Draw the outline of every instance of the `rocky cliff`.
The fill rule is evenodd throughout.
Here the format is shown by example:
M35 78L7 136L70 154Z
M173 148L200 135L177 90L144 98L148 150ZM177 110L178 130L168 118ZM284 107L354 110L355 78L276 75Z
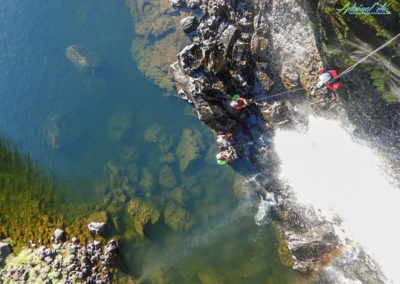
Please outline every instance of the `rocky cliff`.
M275 128L306 124L306 118L292 105L301 103L312 106L313 111L325 116L345 116L363 130L369 128L365 121L359 123L361 114L352 113L357 103L348 103L349 98L343 94L336 102L321 101L320 97L310 95L310 91L317 81L318 73L324 65L330 64L334 67L341 67L329 58L326 45L321 35L324 31L323 25L317 25L321 20L317 11L324 10L324 4L335 5L326 0L319 6L301 0L261 1L209 0L211 1L170 0L172 7L188 12L188 16L180 20L181 27L186 33L191 42L178 53L176 62L171 65L170 73L174 81L177 93L192 105L198 117L217 133L233 132L237 144L241 145L242 160L231 165L244 175L254 177L247 182L271 205L270 215L282 236L281 255L282 261L297 270L315 275L327 264L339 256L344 244L335 232L336 223L331 222L318 215L314 209L298 204L291 189L281 184L276 177L279 167L269 138L273 133ZM370 257L359 251L353 264L358 279L365 283L383 283L383 276ZM230 107L229 102L236 93L250 102L246 109L238 111ZM372 93L362 100L365 102L375 94L372 84L364 84L367 79L365 74L358 74L355 83L363 83ZM392 122L390 127L383 127L382 131L390 133L391 143L399 139L392 132L397 115L391 115L387 120ZM382 110L398 109L398 105L387 106L382 100L374 98ZM270 95L302 88L303 92L294 96L290 93L277 97ZM327 277L322 275L320 281L329 281ZM381 128L383 120L374 123ZM337 263L341 263L344 257L339 257Z

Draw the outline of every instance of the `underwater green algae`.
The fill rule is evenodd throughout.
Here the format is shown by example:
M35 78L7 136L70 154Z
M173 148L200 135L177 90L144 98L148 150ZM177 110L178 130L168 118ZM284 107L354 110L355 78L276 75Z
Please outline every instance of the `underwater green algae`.
M202 141L201 132L196 129L184 129L182 133L181 142L177 147L176 154L177 155L181 172L185 172L185 171L191 163L199 157L200 153L204 148L204 145Z
M0 141L0 237L8 237L12 239L12 244L15 250L18 250L31 239L41 238L45 243L49 241L56 227L62 227L64 223L64 219L60 211L63 206L58 201L55 196L55 189L56 185L50 176L46 174L30 160L29 156L19 154L15 148L1 138Z
M164 217L165 223L173 229L176 230L184 230L188 229L193 226L193 221L191 217L187 211L183 208L179 206L172 202L171 201L166 207L164 211Z
M139 200L140 199L134 199L128 203L128 214L132 217L134 225L136 231L140 236L144 236L144 227L148 224L154 224L159 220L160 214L158 210L151 203Z
M134 22L135 31L137 36L133 41L132 50L133 57L137 62L138 67L144 75L152 80L160 87L172 93L173 84L168 73L169 67L176 59L177 53L189 42L188 39L182 31L179 26L180 19L188 14L179 10L178 14L172 9L168 0L153 1L149 0L128 0L127 3L130 9Z

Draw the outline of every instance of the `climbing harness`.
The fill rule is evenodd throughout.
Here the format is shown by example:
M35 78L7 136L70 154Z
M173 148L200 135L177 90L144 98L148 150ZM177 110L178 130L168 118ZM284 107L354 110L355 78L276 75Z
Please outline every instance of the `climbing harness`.
M391 43L399 37L400 37L400 33L370 53L351 66L346 69L341 73L339 75L332 79L328 82L325 84L331 84L338 80L343 76L351 72L358 65L367 59L371 56L378 52L385 47ZM262 98L249 101L251 102L255 102L271 98L280 96L285 94L292 93L299 91L299 90L303 90L303 88L296 88L298 89L291 90Z

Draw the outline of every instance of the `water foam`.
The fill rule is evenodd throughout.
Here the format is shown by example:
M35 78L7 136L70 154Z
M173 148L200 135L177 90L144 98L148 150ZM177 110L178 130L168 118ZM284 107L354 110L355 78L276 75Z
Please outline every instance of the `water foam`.
M310 116L309 128L304 132L299 132L287 130L277 130L275 137L275 149L281 161L281 167L280 178L286 182L292 187L301 203L310 204L319 209L326 217L331 218L339 217L342 221L341 227L345 236L360 243L378 262L388 277L400 284L400 271L397 266L400 251L398 219L400 215L400 190L394 186L389 177L383 170L384 164L372 149L355 141L349 133L338 122Z

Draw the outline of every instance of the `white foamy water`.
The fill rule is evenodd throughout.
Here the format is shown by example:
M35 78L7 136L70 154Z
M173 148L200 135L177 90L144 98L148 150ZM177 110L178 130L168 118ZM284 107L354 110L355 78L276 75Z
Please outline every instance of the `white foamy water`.
M400 269L398 265L400 254L400 229L399 225L400 211L400 189L395 187L388 176L383 170L383 163L372 149L353 140L352 136L343 129L337 121L332 121L321 118L310 117L309 129L305 132L278 130L275 136L275 149L281 161L281 179L287 182L293 189L302 204L311 204L329 218L333 218L337 214L343 221L341 227L344 231L345 236L360 243L366 250L381 266L386 276L396 282L400 284Z

